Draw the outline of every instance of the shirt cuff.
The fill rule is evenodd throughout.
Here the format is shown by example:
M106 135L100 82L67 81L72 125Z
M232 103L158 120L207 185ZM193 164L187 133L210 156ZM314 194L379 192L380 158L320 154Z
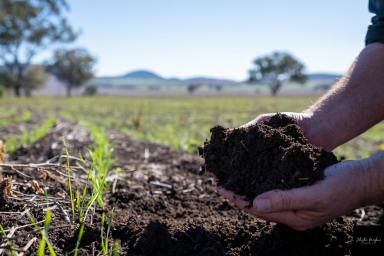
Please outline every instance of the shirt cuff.
M372 26L371 24L368 28L368 31L366 35L365 42L366 45L374 43L384 43L384 21L383 17L378 18L376 15L372 20Z

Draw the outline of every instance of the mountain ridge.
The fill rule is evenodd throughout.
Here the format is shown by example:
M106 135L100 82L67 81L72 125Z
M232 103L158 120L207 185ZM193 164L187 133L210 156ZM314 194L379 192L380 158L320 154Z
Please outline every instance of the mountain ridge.
M213 85L230 86L240 84L245 81L237 81L233 79L229 79L219 78L207 76L196 76L187 78L169 77L170 78L164 77L157 73L150 70L142 69L138 69L140 70L135 70L122 75L114 76L107 76L97 77L92 80L92 83L97 85L100 84L129 84L133 85L135 84L139 85L144 84L154 84L159 85L166 84L183 85L198 84ZM309 80L319 82L331 83L341 77L341 75L334 73L317 72L308 74Z
M185 84L190 84L197 83L195 84L226 85L234 85L240 83L239 81L228 79L218 78L206 76L196 76L187 78L183 78L173 77L167 78L160 75L155 72L148 70L143 69L141 70L135 70L127 73L123 75L113 76L107 76L95 77L94 81L100 80L104 82L115 80L127 80L127 82L135 82L139 81L143 82L147 81L148 82L167 82Z

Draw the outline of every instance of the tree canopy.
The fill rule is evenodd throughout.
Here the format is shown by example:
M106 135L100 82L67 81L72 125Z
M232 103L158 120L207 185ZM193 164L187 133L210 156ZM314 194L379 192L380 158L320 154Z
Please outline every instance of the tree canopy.
M32 65L27 68L25 76L25 86L24 84L25 90L25 95L30 96L32 92L32 90L36 89L44 85L47 81L49 77L49 75L45 70L43 66L37 65Z
M0 63L4 68L3 72L7 72L8 79L14 82L10 85L6 85L13 87L16 95L20 97L22 89L27 90L26 83L27 70L36 55L40 52L50 47L56 43L66 43L71 42L76 39L76 34L71 27L63 14L69 8L65 0L0 0Z
M272 95L276 95L281 88L284 82L289 81L300 83L306 83L307 77L304 73L305 66L298 60L294 57L288 53L284 52L274 52L274 53L254 59L255 68L249 71L249 82L262 82L268 84Z
M55 52L52 62L48 67L49 71L66 84L67 96L71 96L72 88L80 86L92 78L94 74L93 70L96 60L93 56L89 54L87 50L80 48L67 50L62 49Z

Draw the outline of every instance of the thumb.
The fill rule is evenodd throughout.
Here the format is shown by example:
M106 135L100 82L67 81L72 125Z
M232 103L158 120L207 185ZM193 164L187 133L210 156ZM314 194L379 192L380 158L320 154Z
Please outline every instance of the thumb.
M265 113L267 114L262 114L258 116L253 120L239 127L242 128L246 128L250 126L255 125L257 123L258 123L269 120L274 114L275 116L275 113Z
M316 189L313 186L309 187L287 190L275 190L264 193L258 196L254 199L253 204L254 211L261 213L266 213L283 211L292 210L296 210L313 207L316 201Z

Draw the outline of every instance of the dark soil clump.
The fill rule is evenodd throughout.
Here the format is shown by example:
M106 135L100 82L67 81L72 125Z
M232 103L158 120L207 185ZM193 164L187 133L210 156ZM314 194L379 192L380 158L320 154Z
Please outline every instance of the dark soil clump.
M218 185L230 190L251 200L261 193L275 189L287 189L309 185L324 178L324 169L337 162L335 155L309 143L295 120L283 114L276 114L268 120L245 128L228 129L218 126L211 129L211 139L205 143L199 154L205 158L204 169L217 177Z

